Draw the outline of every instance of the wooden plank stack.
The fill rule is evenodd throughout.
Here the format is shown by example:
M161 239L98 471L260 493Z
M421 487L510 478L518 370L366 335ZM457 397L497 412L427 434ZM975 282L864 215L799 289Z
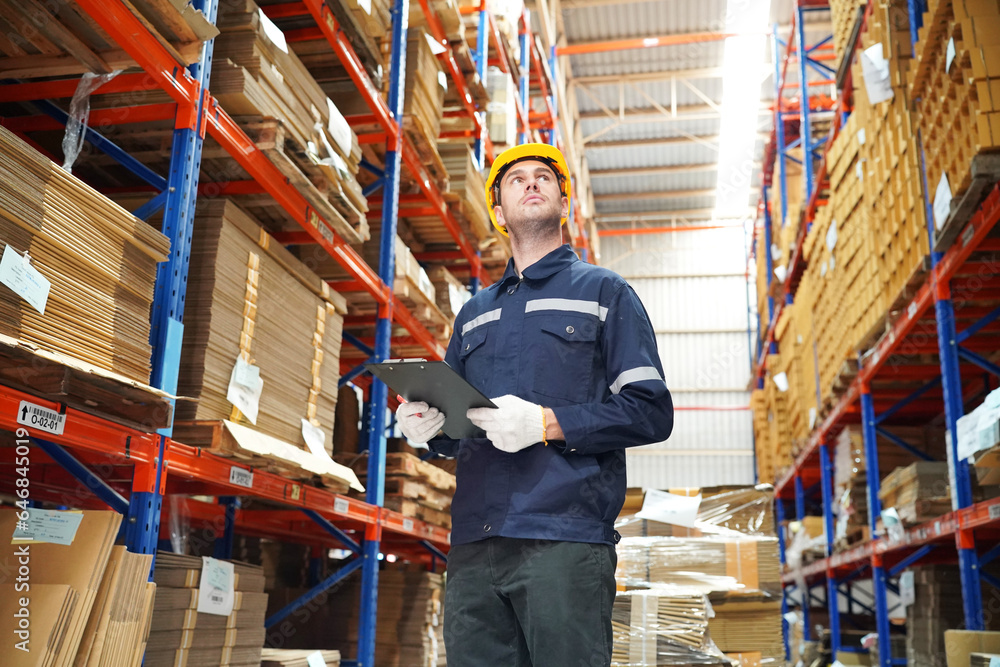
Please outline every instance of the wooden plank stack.
M345 300L261 229L257 222L229 200L209 200L196 218L187 294L184 341L178 392L198 400L178 402L177 417L181 421L239 419L227 397L237 358L258 367L263 385L255 427L261 432L305 450L303 419L325 431L324 445L328 453L333 450L329 435L333 424L340 372L339 361Z
M420 459L415 455L407 453L387 453L386 458L386 488L385 507L433 525L451 528L450 505L455 489L455 475ZM352 468L363 482L367 479L368 461L367 454L337 454L335 460Z
M144 664L148 667L196 667L200 665L218 665L222 667L258 667L266 634L264 623L268 597L264 590L264 577L260 567L243 563L234 563L234 610L227 616L198 612L198 602L203 566L203 558L167 552L158 552L154 571L157 593L153 611L153 628L149 636Z
M31 255L30 265L52 284L43 315L6 286L0 286L0 333L49 351L64 354L146 385L150 374L149 317L157 263L166 260L170 242L165 236L51 162L4 128L0 130L0 250Z
M0 41L0 75L4 78L32 78L52 76L77 76L87 72L108 73L117 69L135 68L136 64L77 3L67 0L51 0L47 3L4 1L0 5L0 32L8 38ZM216 36L218 31L201 12L182 0L131 0L124 4L143 24L157 41L180 63L189 65L198 61L203 42Z
M319 213L348 242L358 242L369 238L366 219L367 203L357 179L362 152L357 138L337 108L285 41L283 34L262 12L252 0L226 3L220 10L219 25L223 32L216 40L211 91L223 106Z
M619 667L642 667L664 665L730 665L728 661L714 645L709 637L709 606L706 597L693 591L653 590L619 591L612 610L613 644L612 665Z
M1000 151L1000 49L996 37L1000 28L1000 3L960 0L937 0L929 3L919 32L915 58L917 62L909 74L909 93L918 106L917 124L921 132L926 162L927 184L936 199L939 186L957 203L973 184L972 163L977 154ZM936 230L943 233L948 212L946 208L941 217L935 216ZM953 238L961 230L953 230L948 237ZM997 181L994 177L987 180L990 186Z

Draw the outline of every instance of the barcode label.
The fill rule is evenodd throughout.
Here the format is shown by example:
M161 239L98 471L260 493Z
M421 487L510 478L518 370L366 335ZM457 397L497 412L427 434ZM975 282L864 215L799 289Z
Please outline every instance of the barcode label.
M210 598L211 601L218 604L221 604L224 600L223 596L219 595L211 595Z
M247 488L253 488L253 472L239 467L233 466L230 471L230 483L239 486Z
M967 246L973 239L975 235L975 225L968 225L965 229L962 234L962 240L963 246Z
M1000 517L1000 504L989 505L988 512L989 517L992 521Z
M349 510L349 503L346 499L342 498L336 498L334 502L334 511L340 513L347 513Z
M407 531L412 531L414 528L414 520L407 518L403 518L403 529Z
M33 428L57 435L62 435L65 427L66 415L26 401L21 401L17 413L17 423Z

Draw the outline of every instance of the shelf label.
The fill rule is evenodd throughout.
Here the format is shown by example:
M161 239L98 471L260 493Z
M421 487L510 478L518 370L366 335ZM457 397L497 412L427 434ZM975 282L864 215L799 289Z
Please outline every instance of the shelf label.
M21 519L24 513L20 513L19 519L12 537L12 544L29 542L57 544L67 546L72 544L83 517L83 512L73 511L47 510L35 508L28 508L26 520Z
M915 599L914 574L912 570L906 570L899 577L900 604L905 608L914 603Z
M197 612L223 616L228 616L232 613L235 599L234 588L234 567L233 563L202 556L202 569L199 586Z
M413 531L414 527L414 523L413 519L408 518L404 518L402 524L403 522L403 529L406 531Z
M334 501L334 511L340 513L345 513L345 514L349 512L349 503L346 499L342 498L336 498Z
M8 287L43 315L49 294L51 284L45 277L30 264L30 258L27 252L22 256L8 243L5 248L0 263L0 282Z
M256 425L263 385L259 367L249 364L241 357L237 357L231 376L227 392L227 400L239 410L252 424Z
M952 65L956 56L956 48L953 36L952 38L950 38L946 48L946 73L949 73Z
M969 245L972 241L975 235L975 225L969 224L962 233L961 238L963 247Z
M988 511L988 515L990 520L995 520L1000 518L1000 504L994 504L989 506Z
M292 500L299 500L301 496L301 486L294 483L291 487L290 496Z
M863 51L861 55L862 70L865 87L871 104L873 105L892 99L894 95L890 80L889 61L883 56L883 47L882 43L876 43Z
M235 466L231 466L230 475L229 479L230 483L239 486L246 488L253 488L253 472L249 470Z
M952 199L952 195L949 182L946 173L942 172L941 177L936 188L933 206L933 215L936 229L939 230L944 226L950 214L950 206Z
M66 415L26 401L20 401L17 413L17 423L56 435L62 435L65 427Z
M917 303L915 302L911 302L907 309L907 314L909 319L912 319L916 315L917 311Z

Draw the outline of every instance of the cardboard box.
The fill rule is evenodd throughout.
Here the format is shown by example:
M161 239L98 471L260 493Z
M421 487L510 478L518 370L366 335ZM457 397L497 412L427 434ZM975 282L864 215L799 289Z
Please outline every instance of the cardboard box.
M1000 652L1000 632L987 632L960 630L946 630L945 635L945 645L947 657L947 667L969 667L971 653L993 653Z

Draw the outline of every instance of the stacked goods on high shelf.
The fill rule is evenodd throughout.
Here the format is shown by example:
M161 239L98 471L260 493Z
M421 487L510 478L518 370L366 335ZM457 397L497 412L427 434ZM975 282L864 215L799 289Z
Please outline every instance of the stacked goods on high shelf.
M912 577L913 599L906 609L906 655L908 664L930 667L946 667L946 656L943 633L948 629L964 626L963 596L959 569L953 565L928 565L909 568L901 577L900 586L906 586L905 579Z
M957 452L960 459L965 460L973 459L975 463L976 478L980 486L994 486L1000 484L1000 390L993 390L980 405L968 414L959 419L957 425Z
M166 261L170 243L166 237L56 165L4 128L0 128L0 244L9 272L23 275L23 286L16 292L6 285L0 286L0 333L48 351L65 355L139 383L148 384L150 373L149 317L158 262Z
M21 524L20 510L7 507L0 510L0 533L9 536L0 547L0 562L14 564L20 560L23 575L26 554L30 554L30 576L15 581L13 573L0 588L0 629L12 644L4 650L4 664L13 667L48 665L55 667L110 665L141 666L156 586L148 582L151 556L131 553L113 545L123 517L112 511L54 511L30 508L26 531Z
M92 72L100 74L137 67L135 63L122 48L111 39L78 4L69 0L50 0L44 3L1 2L4 35L17 35L17 40L2 40L0 70L4 78L39 77L77 75ZM187 66L199 61L202 43L216 36L219 32L204 15L188 3L151 0L134 0L125 4L129 11L145 25L154 39L180 63Z
M802 149L788 149L786 158L776 157L773 172L774 185L770 190L770 203L772 230L772 246L771 250L774 266L787 268L794 248L794 243L798 235L805 201L804 176L800 163L794 160L802 160ZM784 197L780 184L781 162L784 162L785 184Z
M615 526L624 536L618 546L618 568L615 574L620 591L647 590L651 598L664 597L676 606L675 596L692 596L687 604L700 595L708 596L715 616L706 620L711 647L744 660L769 663L783 656L781 633L780 571L772 510L773 490L767 485L756 487L725 487L648 492L627 494L626 505ZM634 596L630 601L616 600L616 607L630 612L640 639L651 621L663 611L663 601L636 609ZM673 525L655 520L657 516L667 519L681 496L702 497L692 526ZM616 652L634 657L636 635L630 639L616 632ZM680 642L663 632L656 643L647 637L655 651L647 648L649 657L663 652L662 641L675 650ZM671 655L647 664L707 664L700 658L686 663L680 655ZM687 643L687 649L701 649L707 645Z
M906 526L912 526L947 513L952 510L948 474L948 466L947 462L929 461L917 461L905 467L898 467L881 481L878 495L884 512L889 509L895 509L901 523Z
M863 437L860 426L853 425L845 428L839 433L834 444L834 486L833 490L835 522L835 551L842 551L870 538L867 483L867 469ZM933 428L897 427L893 426L886 429L937 461L945 457L944 433L939 429ZM878 450L879 479L887 478L894 470L916 463L918 458L909 452L880 438Z
M759 219L755 232L755 243L754 247L756 275L757 311L759 315L760 325L758 331L759 338L763 339L767 334L770 322L771 313L768 301L768 281L776 278L769 276L767 260L770 250L767 246L765 231L762 226L767 223Z
M487 88L490 99L486 113L487 132L493 143L495 150L501 150L517 144L518 119L517 115L516 96L518 92L510 75L499 68L490 66L487 73Z
M485 198L485 179L475 164L472 148L466 144L439 143L438 147L449 177L449 189L444 196L452 205L452 211L468 235L481 245L494 237L494 232ZM427 239L423 239L426 244L434 243Z
M310 477L323 469L324 480L336 485L357 485L354 476L328 459L334 448L329 435L333 425L340 373L339 360L346 301L274 240L253 219L231 201L219 199L205 202L196 218L188 280L184 336L178 385L180 394L197 400L178 402L175 438L187 444L216 447L221 453L251 459L257 465L273 465L286 474ZM232 423L244 419L255 425L254 430Z
M252 0L240 0L220 7L219 25L223 33L216 39L212 78L212 92L222 105L316 210L348 242L364 241L369 235L365 214L369 208L357 179L362 152L357 137L339 111L294 52L290 51L283 35Z
M775 330L778 352L774 357L776 363L771 371L771 379L777 390L784 395L788 425L788 434L791 440L790 454L794 457L808 436L817 419L818 413L817 395L816 352L813 330L813 313L809 305L813 302L812 291L813 285L803 279L799 286L794 303L788 304L781 311Z
M444 594L442 575L425 571L399 569L399 566L388 565L379 572L376 629L375 664L384 667L414 666L433 667L446 664L445 649L442 637ZM311 613L297 623L291 636L277 636L285 648L337 648L346 660L352 660L357 653L361 586L360 578L354 577L341 586L333 588L317 597L307 607ZM271 591L270 612L274 613L300 596L306 589L285 589Z
M752 392L752 401L755 411L755 445L758 455L759 479L773 481L792 461L791 445L792 441L789 420L786 379L781 377L782 373L775 369L779 359L778 355L768 354L766 360L766 367L763 379L763 387ZM779 382L784 389L779 388Z
M266 637L265 616L268 605L268 596L264 591L264 576L259 566L160 551L157 555L153 578L158 589L153 610L153 627L149 635L144 663L145 667L194 667L198 665L226 665L230 667L256 667L260 664L262 647Z
M829 0L829 5L833 30L833 46L837 63L841 62L850 46L850 38L853 27L859 16L859 10L863 9L866 4L866 0Z
M996 159L985 178L975 179L973 160L980 153L1000 150L1000 47L996 38L1000 30L1000 3L968 0L939 0L928 4L918 36L916 51L917 64L909 71L909 91L918 108L917 123L921 134L926 164L927 187L934 191L936 241L950 242L961 229L944 230L950 200L960 201L967 192L975 199L970 205L978 205L979 198L996 182L1000 169Z
M314 667L316 659L311 657L318 653L322 663L327 667L339 667L341 659L340 652L336 650L319 650L315 651L307 650L264 648L262 652L260 667Z
M465 285L460 281L444 266L439 265L430 267L427 274L435 289L437 304L446 317L453 322L461 309L471 298L471 293Z
M861 43L866 52L862 57L878 61L878 49L887 61L888 77L877 86L859 85L855 90L855 110L864 114L865 143L863 149L864 196L862 221L868 220L874 233L878 271L877 290L885 294L887 310L881 313L858 347L866 348L883 332L886 321L911 298L926 272L925 259L930 252L916 128L906 83L909 70L914 66L906 0L893 0L873 7ZM863 83L862 63L854 64L853 80Z
M408 448L403 441L393 440L389 444L390 452L386 454L385 471L385 507L409 517L419 519L429 524L451 529L450 507L455 488L455 474L420 459L415 454L405 451L392 452L392 449ZM335 456L337 460L351 467L363 481L367 479L368 461L367 453L359 454L342 453Z

